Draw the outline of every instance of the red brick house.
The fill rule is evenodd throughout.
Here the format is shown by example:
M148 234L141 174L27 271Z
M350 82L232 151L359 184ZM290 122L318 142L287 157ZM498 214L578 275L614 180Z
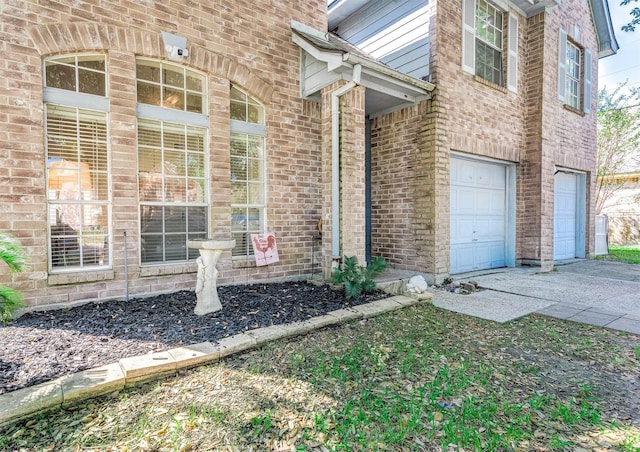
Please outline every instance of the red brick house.
M339 256L384 256L395 269L422 274L432 280L474 269L533 264L550 269L555 260L589 256L593 248L593 224L597 58L617 51L606 0L534 0L376 1L342 0L327 4L323 1L148 2L83 0L75 2L1 2L2 77L0 81L0 230L11 232L22 241L30 258L27 272L0 276L0 282L21 290L32 307L164 292L194 287L196 266L186 240L200 237L236 238L236 247L219 262L221 284L327 275ZM281 261L256 267L250 240L251 233L274 232ZM316 230L322 218L322 237Z

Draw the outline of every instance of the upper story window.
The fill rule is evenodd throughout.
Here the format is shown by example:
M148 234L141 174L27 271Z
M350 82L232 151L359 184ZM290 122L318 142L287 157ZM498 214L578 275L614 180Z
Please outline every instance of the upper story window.
M231 104L230 108L231 130L231 184L232 232L237 244L232 251L233 256L248 256L254 253L251 243L251 234L257 234L265 231L266 227L265 211L266 207L265 142L266 130L264 118L264 107L255 100L235 87L231 87Z
M463 0L462 60L462 69L494 85L503 86L513 92L517 91L518 70L518 20L517 15L502 10L488 0Z
M138 162L141 253L141 263L148 264L182 261L198 258L198 250L188 249L187 240L206 238L209 232L208 177L207 129L208 117L204 114L207 104L205 76L194 71L172 64L141 59L137 63L138 109Z
M581 52L578 46L571 41L567 41L566 60L566 103L570 106L576 109L580 109L581 66Z
M587 113L591 113L591 97L592 85L591 81L592 63L592 55L590 51L580 46L577 41L569 37L566 31L560 30L559 42L558 73L558 97L569 108L579 112ZM579 31L574 29L574 35L579 36Z
M476 75L486 80L498 85L502 84L502 70L503 24L503 14L495 7L483 0L476 0L475 17L476 55Z
M108 153L107 98L106 64L104 55L72 55L52 58L44 61L44 90L47 175L46 179L49 217L49 267L51 271L68 270L88 270L110 265L109 250L111 241L110 224L109 157Z

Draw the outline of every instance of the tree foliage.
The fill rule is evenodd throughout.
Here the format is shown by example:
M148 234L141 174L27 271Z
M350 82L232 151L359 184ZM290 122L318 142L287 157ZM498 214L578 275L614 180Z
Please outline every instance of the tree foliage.
M640 7L635 6L630 10L631 19L629 23L622 26L622 30L627 32L631 32L635 31L636 26L640 25ZM624 6L629 5L632 1L636 3L640 0L622 0L620 5Z
M612 176L623 172L626 166L640 164L640 90L636 88L627 88L626 83L622 83L609 92L606 87L598 92L597 176L596 197L596 213L600 214L604 206L616 191L623 187L622 183Z

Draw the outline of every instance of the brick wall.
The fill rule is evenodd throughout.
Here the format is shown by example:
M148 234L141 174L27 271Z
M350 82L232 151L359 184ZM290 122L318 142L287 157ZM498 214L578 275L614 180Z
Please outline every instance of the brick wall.
M19 275L0 274L0 282L24 291L30 306L124 296L125 231L127 235L128 287L132 296L194 287L194 263L146 267L139 265L136 148L135 57L166 58L160 32L165 31L187 37L190 55L183 64L208 74L211 228L218 238L230 234L229 82L234 84L265 104L267 115L267 228L276 234L281 263L257 268L252 262L233 260L226 252L220 266L222 283L301 277L311 273L318 218L323 217L323 269L331 267L330 132L330 104L326 94L336 87L326 87L322 105L299 99L299 48L291 42L290 19L326 30L326 2L245 1L227 2L137 2L121 0L106 8L96 1L38 3L20 0L0 3L0 76L0 230L16 233L30 257L27 271ZM432 81L437 84L433 100L372 120L372 254L386 257L395 268L422 272L438 281L449 273L449 160L452 151L517 164L516 259L550 266L553 254L553 177L556 167L587 172L587 253L593 248L593 224L595 141L595 113L584 116L566 109L557 98L558 29L580 30L579 42L594 52L592 105L595 112L597 72L596 43L587 0L564 3L530 19L519 17L519 77L517 94L484 82L461 70L461 0L432 0L430 7L430 62ZM49 274L47 263L47 227L42 94L42 58L73 52L103 52L107 55L110 111L109 116L112 198L113 267L101 271ZM354 151L354 159L342 162L349 178L343 192L349 216L343 227L345 250L360 256L363 248L362 131L360 122L343 123L344 140ZM344 100L353 107L349 121L362 117L360 89Z
M295 19L320 29L326 29L326 4L319 0L293 3L282 1L186 2L172 1L143 3L124 0L111 2L108 8L100 1L50 2L17 1L0 3L0 46L3 56L0 67L0 230L13 232L25 246L29 264L26 272L11 277L3 269L0 282L24 291L28 305L33 306L124 296L124 235L126 231L130 295L141 295L195 287L195 267L193 263L146 267L139 266L136 145L135 57L167 59L160 32L165 31L187 37L190 54L183 64L207 73L210 117L211 223L217 237L230 234L229 83L233 83L264 104L267 112L267 228L276 234L281 263L257 269L252 263L232 261L230 253L224 254L220 268L220 283L248 282L270 278L291 278L311 273L313 240L321 208L319 109L314 104L300 100L298 79L299 49L291 42L290 19ZM109 117L112 199L113 267L106 270L60 274L48 273L47 254L47 228L42 87L42 58L74 52L102 52L107 54L110 110Z
M562 4L532 18L518 16L519 38L518 90L516 94L463 72L461 64L462 1L430 1L432 16L430 27L430 63L432 80L436 85L433 100L422 105L374 119L372 123L373 254L385 256L396 268L424 272L433 280L441 279L449 273L449 159L452 152L493 159L516 165L516 260L541 264L547 270L553 263L553 178L557 166L587 173L587 254L593 247L593 171L595 159L595 116L597 69L595 33L587 0L579 0L569 7ZM580 27L582 44L593 52L593 114L582 115L567 110L557 98L558 29L573 30L574 24Z

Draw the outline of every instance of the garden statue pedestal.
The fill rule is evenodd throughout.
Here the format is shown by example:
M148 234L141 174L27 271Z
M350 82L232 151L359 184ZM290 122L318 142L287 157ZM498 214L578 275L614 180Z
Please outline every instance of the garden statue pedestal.
M196 289L197 302L194 313L199 316L223 309L218 296L216 282L218 274L216 267L217 261L224 250L231 249L235 246L235 240L226 240L203 239L199 240L189 240L187 244L189 248L198 249L200 254L197 260L198 267Z

